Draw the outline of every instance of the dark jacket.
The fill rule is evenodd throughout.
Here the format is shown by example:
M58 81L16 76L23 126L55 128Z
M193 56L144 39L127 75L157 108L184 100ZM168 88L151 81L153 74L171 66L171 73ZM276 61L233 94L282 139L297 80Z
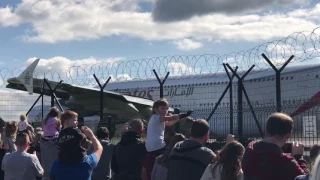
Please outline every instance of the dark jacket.
M185 141L177 143L173 149L169 157L168 166L168 174L167 176L168 180L200 180L206 168L209 164L213 163L215 156L212 150L208 149L198 142L193 140L185 140Z
M115 180L141 180L141 173L147 151L146 152L145 142L141 140L140 136L135 132L130 131L122 135L120 142L115 146L111 165L112 170L115 174Z
M242 162L242 167L244 174L244 180L294 180L297 176L310 173L309 172L306 161L304 161L302 155L297 155L293 157L289 155L284 154L281 149L278 145L261 141L256 142L251 142L248 146L245 151Z
M103 151L100 159L98 164L94 170L91 178L93 180L110 180L111 178L111 162L115 145L111 144L109 139L99 139L99 141L101 144L103 148ZM92 144L87 151L88 154L92 154L94 149L93 148Z

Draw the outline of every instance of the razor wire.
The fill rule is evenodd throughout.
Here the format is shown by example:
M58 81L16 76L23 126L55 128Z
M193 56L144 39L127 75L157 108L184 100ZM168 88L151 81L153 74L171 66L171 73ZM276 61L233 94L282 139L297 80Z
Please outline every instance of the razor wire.
M58 81L62 80L66 83L81 86L87 86L96 85L96 81L93 77L93 73L101 80L105 80L111 77L113 82L123 82L135 80L154 79L155 77L152 70L155 69L160 77L164 77L167 72L171 73L170 78L176 78L178 79L193 76L193 78L213 77L220 72L224 72L222 63L228 63L233 67L238 66L240 71L246 71L250 66L255 65L254 72L266 70L271 68L261 55L263 53L269 58L276 67L282 66L291 55L295 56L289 65L298 64L302 62L311 62L320 57L319 49L320 41L320 26L309 32L306 31L293 33L285 38L264 43L248 50L221 55L215 54L211 54L180 56L168 56L154 57L132 60L118 60L108 61L101 63L76 65L62 69L40 69L37 67L32 77L42 79L46 76L49 80ZM18 76L25 69L8 69L4 68L0 70L0 82L2 86L6 85L9 78Z

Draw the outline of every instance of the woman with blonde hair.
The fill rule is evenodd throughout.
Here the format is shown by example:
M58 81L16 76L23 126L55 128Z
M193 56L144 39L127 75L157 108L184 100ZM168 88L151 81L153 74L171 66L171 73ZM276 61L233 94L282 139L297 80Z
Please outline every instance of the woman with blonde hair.
M177 133L174 135L173 135L171 139L168 147L164 154L157 157L154 165L153 168L151 176L151 180L165 180L167 177L167 170L168 172L167 165L169 157L169 156L173 148L177 142L183 141L186 139L184 135Z
M202 180L213 180L211 179L220 180L243 180L243 172L241 166L241 160L245 149L244 148L242 144L236 141L233 141L228 143L218 152L215 163L208 166L205 171L201 179Z

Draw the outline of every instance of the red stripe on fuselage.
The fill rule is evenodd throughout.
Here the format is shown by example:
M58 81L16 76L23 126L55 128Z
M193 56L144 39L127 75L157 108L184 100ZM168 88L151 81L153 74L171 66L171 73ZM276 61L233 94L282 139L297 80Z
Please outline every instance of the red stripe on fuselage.
M305 103L300 107L293 113L292 112L291 117L297 116L298 115L316 106L320 104L320 91L313 96Z

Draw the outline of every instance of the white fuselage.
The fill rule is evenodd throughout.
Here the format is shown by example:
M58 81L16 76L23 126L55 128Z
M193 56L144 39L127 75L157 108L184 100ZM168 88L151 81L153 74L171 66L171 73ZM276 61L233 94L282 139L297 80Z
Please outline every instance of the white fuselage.
M171 107L178 108L182 111L193 109L195 113L193 115L194 118L207 118L227 86L229 80L224 71L220 73L212 74L192 75L184 77L178 76L169 76L164 85L164 96L169 102ZM318 92L320 91L320 78L317 77L320 75L320 65L316 66L304 66L288 67L284 69L281 75L281 91L283 112L290 114L302 105L301 101L305 102ZM265 121L270 114L276 111L276 84L275 73L273 69L259 71L253 71L245 78L244 85L252 105L253 105L259 122L263 130L265 125ZM145 80L111 83L107 85L106 89L120 93L155 100L160 99L160 90L158 81L154 78ZM229 92L227 92L217 110L210 120L211 131L217 134L229 134L229 126L230 112L228 107L230 101ZM244 133L248 135L256 135L258 132L252 114L249 110L245 96L243 96L244 112L243 118L244 126L243 124ZM235 77L233 83L233 106L237 106L238 98L237 89L237 78ZM234 115L234 134L237 134L237 113L235 109ZM300 115L293 118L297 121L302 119ZM296 128L300 129L302 128L296 125ZM313 113L318 116L319 113ZM238 73L243 75L243 72Z

